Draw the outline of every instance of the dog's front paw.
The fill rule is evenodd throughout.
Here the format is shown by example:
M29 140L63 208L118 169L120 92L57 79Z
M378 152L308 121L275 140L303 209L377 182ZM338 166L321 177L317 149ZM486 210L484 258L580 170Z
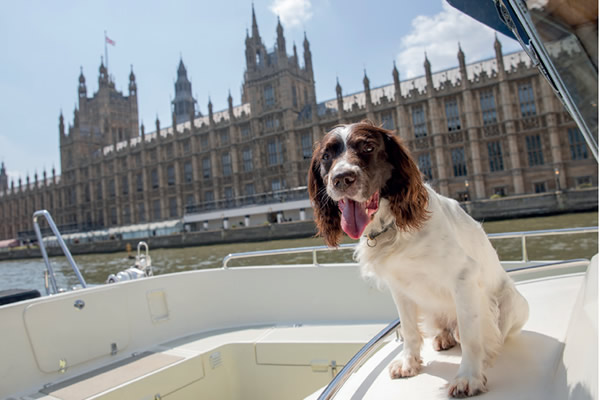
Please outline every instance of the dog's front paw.
M402 355L400 359L395 361L391 363L389 367L389 371L391 379L395 379L399 378L415 376L419 373L421 366L421 359L417 356L406 356Z
M486 384L488 379L483 375L480 376L482 377L478 378L471 376L459 376L454 379L454 381L449 384L448 389L448 396L456 398L462 398L474 396L483 393L487 392Z
M452 333L448 330L444 330L433 339L432 343L434 350L439 351L447 350L455 346L457 343Z

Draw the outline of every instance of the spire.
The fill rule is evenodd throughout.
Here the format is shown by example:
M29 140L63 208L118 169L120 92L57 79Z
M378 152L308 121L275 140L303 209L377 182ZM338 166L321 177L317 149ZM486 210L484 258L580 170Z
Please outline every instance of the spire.
M304 31L304 42L303 40L304 54L305 68L310 75L312 81L313 76L312 59L312 57L310 49L310 45L306 35L306 31Z
M177 123L182 123L190 120L191 113L195 112L195 105L196 101L192 94L192 85L187 75L187 70L180 55L180 61L177 70L177 79L174 85L175 89L175 97L171 102L176 118Z
M83 69L81 65L80 70L79 81L79 85L78 89L79 95L80 98L84 98L87 96L87 92L84 74L83 73Z
M399 74L398 70L396 66L395 60L394 59L392 73L394 82L395 92L395 96L398 101L401 97L401 88L400 83Z
M254 39L258 39L260 38L260 34L259 34L257 22L254 8L254 4L252 2L252 38Z
M107 69L104 65L102 55L101 57L101 64L99 68L99 79L98 77L99 86L102 86L108 84L108 74Z
M465 55L461 47L460 42L458 42L458 51L457 55L461 69L464 64L465 66Z
M135 78L135 75L133 71L133 65L130 65L131 69L129 77L129 95L132 96L136 96L137 94L137 86Z
M177 75L178 73L178 78L181 77L187 78L187 71L182 59L181 54L180 57L180 62L178 68Z
M231 95L231 91L229 90L228 96L227 101L228 99L228 111L230 119L230 121L233 121L234 117L233 108L233 100Z
M297 68L298 66L298 61L297 48L295 42L293 42L293 52L294 64Z
M427 88L432 90L433 88L433 82L432 78L431 65L427 57L427 53L425 51L425 57L424 66L426 75L427 87Z
M339 82L339 78L337 76L336 79L336 96L339 101L342 97L342 88Z
M143 121L141 122L140 131L142 140L142 142L145 136L145 127Z
M371 106L372 102L370 88L370 82L367 76L366 69L364 69L364 74L363 83L365 92L366 104L367 109L369 110Z
M286 55L286 45L284 36L283 32L283 28L281 24L279 16L278 17L278 21L276 30L277 32L277 46L278 52L284 56Z
M366 69L364 69L364 74L363 83L365 91L370 91L370 81L367 75Z
M209 117L209 121L212 125L214 123L213 114L213 106L209 95L208 107Z
M495 55L497 63L498 74L499 76L503 76L504 72L504 63L502 51L502 46L496 34L495 33L494 47L495 51Z
M156 124L156 129L157 139L158 139L160 132L160 121L157 113L155 124Z
M458 51L457 56L459 63L459 67L461 74L461 80L465 83L463 84L468 84L468 80L466 67L465 56L464 52L463 52L459 41L458 46Z
M59 116L59 134L62 136L66 135L65 134L65 130L64 119L62 111L62 109Z

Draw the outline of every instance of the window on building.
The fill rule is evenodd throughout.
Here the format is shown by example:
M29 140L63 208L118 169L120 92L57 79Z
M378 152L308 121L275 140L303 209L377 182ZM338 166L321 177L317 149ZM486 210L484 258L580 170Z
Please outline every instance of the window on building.
M271 182L271 190L274 192L281 190L282 188L281 180L279 179L273 179Z
M123 175L121 179L121 189L123 195L128 195L129 191L128 177L127 175Z
M219 131L219 137L221 146L224 146L229 145L230 141L229 130L227 129L223 129Z
M301 135L301 144L303 159L311 159L313 150L312 147L312 137L311 132L303 132Z
M97 224L100 226L104 226L104 214L102 210L99 210L97 216Z
M99 181L98 180L96 190L97 200L102 200L103 196L103 192L102 183L103 182Z
M170 197L169 200L169 217L177 217L177 201L176 197Z
M453 172L455 177L466 176L467 174L467 168L464 150L464 148L458 148L452 149L451 155L452 157Z
M592 185L592 177L588 175L589 176L580 176L575 178L576 188L580 188L591 187Z
M157 151L154 149L149 151L149 157L152 162L156 162L157 160Z
M190 139L187 139L182 142L183 153L185 154L189 154L191 151L191 143Z
M142 163L141 153L136 153L134 157L136 167L140 167Z
M264 88L264 95L265 105L268 106L273 106L275 103L275 99L274 90L272 86L273 85L267 84Z
M108 187L109 197L111 198L115 197L116 193L115 188L115 183L114 179L110 179L108 183Z
M536 109L534 96L533 89L531 83L525 83L518 86L518 94L520 106L521 114L522 117L528 117L536 115Z
M207 150L209 147L209 138L207 133L200 135L200 143L202 150Z
M161 218L161 208L160 201L159 199L155 199L154 201L153 199L153 205L152 209L153 213L153 219L156 220L160 220Z
M91 199L90 192L90 188L86 183L84 193L85 202L89 202Z
M190 161L186 161L184 164L184 179L186 183L189 183L193 181L193 173L192 162Z
M131 223L131 221L130 206L127 204L123 206L122 211L122 223L126 225Z
M266 130L267 129L274 129L279 127L280 123L279 118L271 116L267 116L264 121Z
M245 148L243 151L242 155L243 161L243 168L245 172L249 172L253 170L253 162L252 149L250 148Z
M195 198L193 194L188 194L186 197L186 212L193 212L193 208L195 205Z
M418 106L413 106L411 110L412 112L412 118L414 134L418 138L427 136L427 127L426 123L424 110L422 105Z
M297 97L296 87L293 83L292 86L292 98L293 106L296 107L297 107L298 104Z
M385 129L392 130L396 129L395 128L394 120L392 112L385 112L381 114L381 118L382 126Z
M255 198L254 196L256 192L255 191L255 187L253 183L247 183L245 186L244 191L245 195L245 199L244 203L247 204L251 204L255 203Z
M167 182L168 186L176 185L175 184L175 169L173 165L169 165L167 168Z
M568 128L568 135L571 157L572 160L580 160L587 159L588 157L587 145L584 138L579 129L575 128Z
M226 176L231 176L232 174L231 154L229 153L225 153L223 154L222 155L222 167L223 175Z
M526 136L526 144L528 160L528 164L530 167L534 166L543 165L544 161L541 140L539 133L538 135L534 135Z
M445 111L448 131L455 131L461 129L461 124L458 106L457 99L450 99L445 102Z
M234 205L233 197L233 191L232 187L228 186L226 187L224 187L224 197L226 202L226 206L229 207L235 206Z
M166 159L170 159L173 158L173 145L172 143L168 143L166 146Z
M206 208L213 208L215 207L215 203L214 194L212 190L209 190L204 193L204 204Z
M433 179L432 170L431 158L429 153L425 154L422 154L418 156L418 163L419 169L424 176L425 176L426 180L430 180Z
M537 193L543 193L547 192L547 187L546 182L538 182L534 183L534 192Z
M497 123L497 117L495 100L494 96L494 92L491 90L488 90L480 92L480 104L482 113L483 125L488 125Z
M251 133L249 124L245 124L241 126L240 130L242 139L246 139L250 138Z
M146 219L145 206L143 202L139 202L137 207L138 213L137 218L139 223L140 222L146 222Z
M268 165L271 166L278 165L283 163L283 153L282 144L279 139L273 139L268 141Z
M116 207L111 207L110 212L111 225L117 225L117 211Z
M159 187L158 169L153 169L151 172L151 185L153 189L155 189Z
M141 192L144 190L143 187L143 175L142 173L138 173L136 176L136 188L137 192Z
M502 196L502 197L506 196L507 191L506 188L507 187L502 186L500 187L495 187L493 190L495 195Z
M487 142L490 171L491 172L503 171L504 169L502 151L501 145L500 141L495 141L491 142Z
M207 179L211 178L211 161L209 157L205 157L202 161L203 171L203 178Z

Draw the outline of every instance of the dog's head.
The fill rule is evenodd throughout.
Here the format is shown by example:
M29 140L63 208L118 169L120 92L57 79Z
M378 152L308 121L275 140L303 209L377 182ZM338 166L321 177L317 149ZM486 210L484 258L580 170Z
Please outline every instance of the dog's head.
M392 132L376 126L367 121L339 126L328 132L315 148L308 177L308 186L310 198L313 205L316 224L320 234L329 246L337 246L344 230L350 237L356 239L360 237L379 209L380 199L384 198L389 201L390 210L395 217L397 227L402 230L418 229L427 218L427 194L419 171L404 145Z

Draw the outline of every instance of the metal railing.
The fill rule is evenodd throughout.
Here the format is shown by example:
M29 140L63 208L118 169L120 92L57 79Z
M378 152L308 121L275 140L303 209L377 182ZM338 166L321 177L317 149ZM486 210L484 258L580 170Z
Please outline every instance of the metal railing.
M223 261L223 269L228 268L228 264L231 260L248 258L266 256L283 255L303 253L312 253L313 265L318 266L317 253L325 251L346 250L355 249L357 245L355 242L350 244L343 244L336 248L324 246L314 246L295 248L288 248L236 253L232 253L226 256ZM577 234L594 233L598 233L598 226L594 227L587 227L559 229L539 230L488 234L489 240L510 239L521 238L521 244L522 262L528 262L527 241L527 237L537 237L557 235L566 235Z
M275 249L236 253L232 253L223 258L223 269L228 269L228 264L231 260L256 257L266 256L283 255L305 253L312 253L313 265L317 266L319 265L317 257L317 252L355 249L357 245L353 243L351 244L341 244L338 248L333 248L325 246L314 246L294 248Z
M589 233L598 233L598 226L595 227L585 227L575 228L555 229L528 231L512 232L489 234L488 235L489 240L508 239L521 239L521 245L522 261L526 262L530 261L528 256L526 239L529 237L536 237L560 235L582 234Z
M38 222L38 217L44 217L55 236L61 248L78 279L82 287L86 289L87 285L80 271L62 237L50 213L46 210L39 210L34 212L33 217L33 223L39 246L43 258L47 269L49 283L52 287L54 295L59 292L54 271L49 260L45 245ZM50 295L50 291L48 285L45 285L47 294Z

